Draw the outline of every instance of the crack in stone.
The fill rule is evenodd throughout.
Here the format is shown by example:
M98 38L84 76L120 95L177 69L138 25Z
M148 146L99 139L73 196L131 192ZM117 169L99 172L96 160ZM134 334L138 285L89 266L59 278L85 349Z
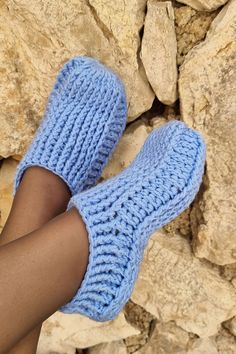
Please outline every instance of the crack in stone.
M89 0L86 0L86 3L89 9L91 14L95 21L98 27L102 32L104 36L108 41L110 44L110 42L114 42L116 46L118 46L121 51L121 49L117 39L112 32L105 24L100 18L97 12L95 7L91 4Z

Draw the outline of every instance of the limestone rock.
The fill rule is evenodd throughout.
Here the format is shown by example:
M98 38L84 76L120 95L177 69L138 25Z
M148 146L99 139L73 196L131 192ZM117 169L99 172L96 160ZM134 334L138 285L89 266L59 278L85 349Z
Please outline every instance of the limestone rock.
M187 350L186 354L218 354L217 345L214 337L209 337L211 338L199 338L193 341L192 343L190 342L188 346L188 350Z
M155 129L160 127L164 124L165 124L169 121L176 118L174 115L174 113L171 113L167 112L171 117L166 118L161 116L157 116L152 118L149 122L150 125L152 129ZM173 107L167 106L166 107L171 109Z
M203 133L207 146L207 165L206 176L201 196L196 204L192 214L192 223L194 235L194 249L197 256L205 258L217 264L227 264L236 262L236 220L235 216L236 204L236 123L236 103L235 99L236 93L236 11L236 0L231 0L213 22L208 35L205 41L191 50L186 57L185 61L181 68L180 73L179 87L181 108L183 120Z
M206 338L197 338L191 333L186 332L175 324L174 321L171 321L166 323L158 323L155 328L149 339L148 343L135 353L140 354L155 354L159 353L164 354L218 354L216 342L214 337Z
M146 123L141 120L137 120L139 121L132 123L130 127L127 128L116 148L112 157L112 158L105 169L103 173L103 178L107 179L120 173L123 169L127 168L134 159L142 147L145 141L152 129Z
M139 116L150 108L154 99L154 95L148 83L145 71L142 64L138 58L138 53L140 45L140 41L139 32L144 23L146 4L147 0L125 0L121 2L114 0L89 0L90 8L100 28L102 28L104 35L110 39L108 48L111 52L112 60L108 61L102 55L102 59L109 65L114 67L126 84L128 99L129 116L131 120ZM111 44L113 44L113 50Z
M144 22L146 0L113 1L107 0L100 1L96 0L66 0L59 3L46 0L41 0L34 2L28 0L16 1L6 0L1 2L0 21L1 43L0 52L1 83L0 90L1 120L0 139L0 156L6 157L16 155L22 155L32 138L42 116L48 95L51 89L58 71L66 60L77 55L87 55L97 58L120 74L125 83L128 97L129 115L131 120L150 108L154 98L154 94L151 89L141 62L137 55L140 44L139 32Z
M204 39L207 32L213 20L216 16L218 11L208 12L199 12L188 6L184 6L175 8L175 22L176 26L175 28L176 32L177 44L177 64L180 65L182 64L186 55L194 46L198 44Z
M145 20L144 33L142 41L141 58L144 65L147 76L152 87L158 99L162 102L169 105L174 103L177 98L177 65L176 63L177 47L174 23L174 13L171 1L159 2L155 0L148 0L147 5L147 14Z
M171 235L165 234L163 230L154 234L149 242L148 247L145 251L145 256L141 267L141 271L131 298L136 303L143 307L149 312L158 318L156 319L162 322L175 321L177 325L186 330L194 333L201 337L207 337L216 333L219 327L220 323L232 317L236 312L236 295L235 290L231 284L219 276L219 272L196 258L192 255L190 246L188 240L178 235Z
M156 320L154 316L153 316L143 308L134 303L130 299L124 309L125 316L128 322L133 326L141 332L137 335L130 336L124 340L128 353L134 353L147 343L153 328L155 326Z
M100 344L94 347L88 349L87 354L128 354L127 349L123 341L115 341L115 342Z
M110 178L116 175L129 166L141 149L145 141L152 130L159 127L168 121L162 117L155 117L150 121L150 125L145 121L141 119L134 122L126 129L122 137L115 150L111 159L108 164L103 173L103 178L106 179Z
M129 336L140 333L134 328L126 322L123 312L115 320L101 323L93 321L83 316L76 314L72 314L68 315L57 312L46 321L44 322L38 348L38 354L50 354L51 352L64 353L73 353L74 348L84 348L105 342L118 341Z
M158 323L151 334L148 343L139 350L134 353L141 354L155 354L159 353L164 354L218 354L216 340L215 342L215 337L205 338L197 338L191 333L186 332L175 324L174 321L172 321L165 323Z
M232 263L232 264L225 265L221 267L221 275L226 279L229 281L232 281L235 277L236 279L236 263Z
M53 348L55 347L56 349L50 349L51 345L51 340L53 343L54 338L51 339L46 345L47 346L42 345L41 339L40 337L36 354L79 354L82 352L75 350L77 349L70 346L69 346L64 343L58 341L58 344L53 346Z
M217 353L220 354L235 354L236 352L236 338L229 333L229 332L224 329L222 329L215 339L217 347Z
M236 278L234 278L231 280L231 284L236 288Z
M174 322L167 322L169 323L157 324L155 329L151 336L148 343L141 349L136 352L136 354L154 354L158 353L165 354L172 354L176 353L181 354L186 354L187 352L186 350L189 339L188 333L179 327L176 326Z
M0 169L0 227L2 228L4 225L6 221L11 208L12 201L13 197L13 181L17 165L16 161L10 158L6 160L4 160L2 165Z
M191 233L190 214L190 207L183 212L175 219L168 224L163 227L164 231L168 233L174 235L177 233L178 234L187 237L191 237Z
M233 318L223 324L225 328L227 328L230 332L232 335L236 337L236 317L233 317Z
M180 2L190 6L195 9L199 11L212 11L216 9L225 4L228 0L177 0Z

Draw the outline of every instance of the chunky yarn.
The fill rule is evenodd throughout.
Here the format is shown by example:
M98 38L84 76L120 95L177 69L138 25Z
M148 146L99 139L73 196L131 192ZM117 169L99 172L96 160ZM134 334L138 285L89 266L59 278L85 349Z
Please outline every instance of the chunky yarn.
M85 223L88 231L90 252L88 266L80 288L72 300L61 308L62 313L80 313L98 321L104 321L114 319L128 300L133 290L138 274L145 247L152 233L175 218L190 205L199 189L204 171L205 155L205 146L202 138L199 133L187 127L184 123L177 121L173 121L153 131L147 139L143 147L131 165L119 175L84 192L73 196L69 204L69 208L77 208Z
M49 98L44 118L30 147L18 167L15 180L15 192L25 170L31 166L38 166L46 168L61 177L66 183L73 194L86 189L94 185L100 175L121 135L125 127L126 119L126 105L125 90L119 78L110 70L96 60L86 57L76 57L65 64L58 76L54 87Z

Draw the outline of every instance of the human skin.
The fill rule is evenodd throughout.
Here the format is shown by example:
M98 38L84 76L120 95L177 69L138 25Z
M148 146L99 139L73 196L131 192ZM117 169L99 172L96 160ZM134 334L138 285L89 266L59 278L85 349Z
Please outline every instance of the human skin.
M36 352L42 322L73 297L80 285L87 267L89 247L86 228L79 214L75 208L65 212L69 200L71 196L68 187L58 176L40 167L30 167L25 172L13 202L10 214L0 237L0 322L5 324L0 326L0 353L9 354L32 354Z

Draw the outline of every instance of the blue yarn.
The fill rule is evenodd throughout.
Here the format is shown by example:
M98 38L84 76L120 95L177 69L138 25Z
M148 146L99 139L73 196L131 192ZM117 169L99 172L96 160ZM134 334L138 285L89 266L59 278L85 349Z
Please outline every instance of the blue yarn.
M72 194L85 190L94 185L101 173L124 130L126 121L126 100L124 87L120 79L110 70L94 59L86 57L76 57L66 63L60 72L49 98L44 118L28 151L18 166L14 186L15 193L24 172L29 166L38 166L46 168L61 177L66 183L70 189Z
M171 122L152 132L138 155L131 165L119 175L71 198L68 208L76 207L81 215L86 225L89 237L89 263L82 283L77 293L71 301L60 309L63 313L80 313L94 320L103 321L114 319L131 296L138 274L145 247L152 233L175 218L190 205L199 189L204 171L205 155L205 145L199 133L187 127L184 123L176 121Z

